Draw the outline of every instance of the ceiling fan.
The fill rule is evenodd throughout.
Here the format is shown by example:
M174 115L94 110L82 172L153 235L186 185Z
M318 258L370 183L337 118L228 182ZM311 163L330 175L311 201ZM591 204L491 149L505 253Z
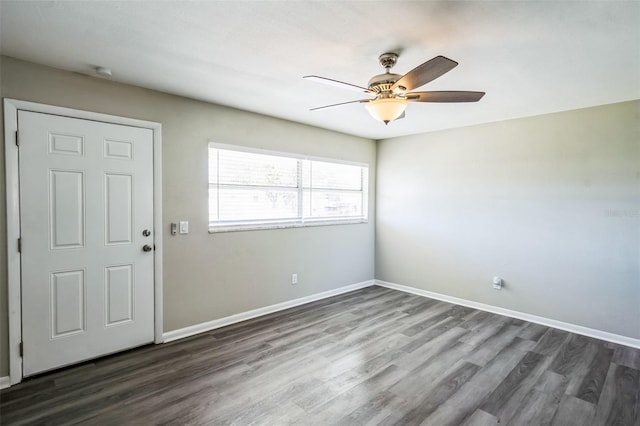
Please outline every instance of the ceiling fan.
M390 73L390 69L396 64L398 57L397 53L385 53L379 56L380 65L384 67L386 72L375 76L368 81L368 88L328 78L312 75L304 76L303 78L365 93L374 97L367 99L361 99L313 108L310 111L354 103L364 103L366 108L373 117L387 124L392 121L404 117L404 112L409 102L438 102L442 103L461 102L477 102L484 96L485 92L465 91L436 91L416 92L412 91L441 76L455 67L458 63L443 56L435 57L413 69L404 75Z

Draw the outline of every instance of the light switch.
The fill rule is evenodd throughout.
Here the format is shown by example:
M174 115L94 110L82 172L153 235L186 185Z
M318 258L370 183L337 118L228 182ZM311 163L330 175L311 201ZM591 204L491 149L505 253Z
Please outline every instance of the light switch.
M189 230L189 222L187 221L180 221L179 224L179 233L182 234L188 234Z

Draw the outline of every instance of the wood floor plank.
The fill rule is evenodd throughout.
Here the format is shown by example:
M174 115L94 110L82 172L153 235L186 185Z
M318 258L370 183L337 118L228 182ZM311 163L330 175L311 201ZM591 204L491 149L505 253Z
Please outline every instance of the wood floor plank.
M315 420L321 424L331 425L338 422L345 417L364 405L372 398L376 398L382 393L387 392L387 388L395 384L406 375L406 371L402 370L395 365L390 365L379 373L347 391L340 394L331 400L324 404L311 410Z
M113 425L249 425L389 425L393 424L462 425L580 424L640 426L640 350L577 335L526 322L381 287L373 286L284 310L163 345L150 345L32 378L0 392L0 421L3 425L60 424Z
M569 395L565 395L560 403L552 422L552 426L577 426L592 425L596 409L594 405L582 400Z
M450 317L449 313L450 309L446 305L437 305L434 309L427 313L420 316L420 321L414 324L402 331L402 333L410 337L412 337L421 332L432 327L433 326Z
M520 405L523 399L533 386L537 380L542 374L548 362L548 358L534 352L527 352L526 354L507 376L487 398L479 408L484 411L497 417L501 423L507 423Z
M463 320L472 315L475 311L474 309L464 306L457 305L453 305L449 311L449 316L456 318L463 319Z
M620 345L614 345L615 349L614 357L611 361L619 365L625 366L636 370L640 370L640 350Z
M546 370L539 378L533 387L523 399L522 403L517 408L509 422L515 425L546 425L550 424L557 410L569 382L568 378L553 372Z
M477 327L464 337L461 341L475 347L490 338L502 332L502 331L510 326L508 317L502 317L490 316L483 321L480 327Z
M432 389L421 396L417 395L412 404L412 408L402 417L396 422L396 426L405 425L419 425L434 411L452 395L477 372L480 367L474 364L463 362L452 371L445 375Z
M507 324L503 324L497 333L492 333L490 337L477 346L475 351L469 356L467 360L478 365L485 365L495 358L495 356L506 347L515 342L521 350L525 351L529 350L535 343L528 340L522 339L516 336L519 332L520 328Z
M393 418L402 412L406 412L406 403L389 391L385 391L370 399L364 404L353 411L349 414L338 421L335 426L349 426L385 424L388 420Z
M438 301L432 299L428 299L420 298L419 303L413 306L403 309L403 312L409 315L417 315L423 312L432 311L434 306L439 305L446 306L444 305L449 305Z
M410 353L424 345L431 342L436 338L442 335L456 326L460 331L463 328L457 327L461 320L451 317L447 317L441 321L413 336L406 345L404 345L402 349L406 352Z
M483 311L475 311L460 324L460 327L470 330L473 330L481 326L485 320L493 316L493 314Z
M549 369L559 374L566 375L571 372L575 374L578 368L583 368L588 362L586 361L595 355L591 339L585 336L574 335L570 335L567 341L564 342L558 352L557 352Z
M288 406L289 404L297 406L296 413L293 417L304 413L303 409L296 405L297 400L300 396L312 391L322 385L321 381L312 377L296 379L279 391L270 394L262 395L264 397L256 399L254 403L250 404L245 404L242 410L230 414L224 421L239 424L244 424L259 423L266 419L281 411L273 411L274 407ZM267 417L264 415L270 413Z
M635 425L640 424L640 370L638 370L612 363L609 368L607 376L597 408L594 424L599 425Z
M554 356L560 349L564 344L566 340L570 337L570 333L560 330L549 328L547 332L541 337L537 345L531 350L542 355L550 356Z
M369 344L380 337L397 333L399 322L406 314L399 312L393 312L366 325L361 325L349 332L331 336L337 343L320 354L331 359L338 359L346 354L359 349L361 346Z
M542 337L549 329L548 327L538 324L533 323L529 323L522 331L518 336L524 339L530 340L538 342Z
M460 425L470 418L489 394L499 385L527 353L519 347L521 339L515 338L505 347L486 365L479 370L476 374L445 402L438 407L423 423L438 425Z
M361 383L370 377L387 368L394 363L402 352L398 350L393 351L389 351L369 361L361 367L345 372L326 381L327 386L337 393L341 393Z
M340 357L331 356L331 362L327 364L327 368L314 372L314 376L324 381L328 381L344 373L364 371L370 370L378 364L383 363L397 355L398 353L407 342L408 338L402 334L396 333L387 336L382 339L376 339L349 352Z
M583 400L597 405L599 401L601 393L613 355L613 350L608 348L603 344L597 345L597 351L594 355L581 382L580 382L574 395Z
M526 396L522 404L517 409L510 421L511 424L518 425L550 425L560 404L560 399L550 394L535 390L531 390Z
M535 384L533 390L546 393L556 398L559 402L567 387L570 380L565 376L546 370L539 378Z
M305 412L293 403L283 403L285 404L276 405L265 411L250 423L246 424L253 425L271 425L288 426L286 425L296 426L300 424L299 419L305 416ZM239 425L244 423L235 423Z
M410 369L410 375L390 389L395 394L405 399L410 400L421 394L430 392L444 373L464 361L465 356L469 353L470 348L459 342L454 342L448 349L435 351L430 355L425 357L421 363L414 367L415 363L409 364L406 362L406 358L398 360L406 369Z
M435 358L446 353L451 354L449 349L455 346L462 347L462 354L468 354L472 348L458 341L463 336L467 333L467 330L454 327L402 357L402 364L404 369L411 371L420 369L429 363L433 362Z
M498 426L499 422L497 418L494 416L479 409L477 409L465 422L462 426ZM516 424L526 424L524 423L513 423Z

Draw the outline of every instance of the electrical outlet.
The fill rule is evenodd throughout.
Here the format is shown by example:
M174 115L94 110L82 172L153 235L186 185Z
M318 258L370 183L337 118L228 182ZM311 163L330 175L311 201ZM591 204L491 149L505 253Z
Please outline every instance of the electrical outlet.
M298 278L297 273L293 273L291 276L291 283L292 285L296 285L298 282Z
M501 290L503 286L503 280L499 277L495 276L493 279L493 288L496 290Z

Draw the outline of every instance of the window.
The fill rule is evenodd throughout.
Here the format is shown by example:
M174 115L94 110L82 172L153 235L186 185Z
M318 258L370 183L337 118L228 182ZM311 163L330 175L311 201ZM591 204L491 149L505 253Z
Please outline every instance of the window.
M349 163L325 159L309 158L297 155L256 150L221 144L209 143L209 232L345 223L367 222L368 192L368 166L364 164Z

